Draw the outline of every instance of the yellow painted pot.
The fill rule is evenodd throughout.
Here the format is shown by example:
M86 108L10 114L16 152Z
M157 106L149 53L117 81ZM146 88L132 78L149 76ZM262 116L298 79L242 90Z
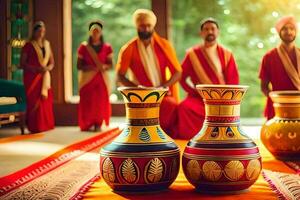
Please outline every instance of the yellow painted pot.
M272 100L275 111L275 117L268 121L264 124L261 130L261 139L263 143L266 147L277 159L286 160L300 160L300 91L275 91L270 93L270 96Z
M168 91L166 88L146 88L122 87L118 89L123 96L126 107L126 114L127 122L125 127L121 134L117 137L109 144L102 148L100 154L100 168L101 174L105 182L115 191L133 191L146 192L167 189L176 178L179 171L180 155L180 151L178 147L174 142L161 128L159 122L159 110L161 102Z
M183 153L182 160L182 165L185 175L188 180L195 188L201 192L221 193L236 192L245 190L255 183L260 174L261 168L261 157L257 146L252 139L245 134L240 125L240 104L244 95L248 87L239 85L197 85L197 89L204 101L206 114L204 124L199 133L189 141Z

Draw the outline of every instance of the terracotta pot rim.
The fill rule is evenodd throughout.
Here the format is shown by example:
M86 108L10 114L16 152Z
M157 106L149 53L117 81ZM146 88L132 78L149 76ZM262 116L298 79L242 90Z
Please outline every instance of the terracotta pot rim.
M250 87L247 85L233 85L217 84L197 84L196 87L198 89L211 88L215 88L230 89L247 89Z
M269 93L269 95L274 103L285 104L300 104L300 91L295 91L289 90L291 91L273 91Z
M280 97L289 96L293 96L300 97L300 91L296 90L290 90L286 91L273 91L268 94L272 97Z
M167 91L170 89L167 87L141 87L125 86L120 86L122 87L118 87L117 90L120 91Z

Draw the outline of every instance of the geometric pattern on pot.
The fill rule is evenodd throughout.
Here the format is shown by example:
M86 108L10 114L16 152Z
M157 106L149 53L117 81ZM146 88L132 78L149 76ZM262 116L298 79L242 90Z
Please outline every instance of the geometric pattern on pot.
M239 126L215 126L210 126L204 125L200 133L199 133L191 140L196 141L219 141L226 140L224 141L235 140L233 141L240 140L248 140L249 138L248 136L240 134ZM205 133L210 133L208 134L203 134Z
M149 126L145 127L141 126L130 126L125 128L122 132L114 141L114 143L137 143L141 144L146 143L164 143L168 142L173 141L160 127L159 125L155 126Z

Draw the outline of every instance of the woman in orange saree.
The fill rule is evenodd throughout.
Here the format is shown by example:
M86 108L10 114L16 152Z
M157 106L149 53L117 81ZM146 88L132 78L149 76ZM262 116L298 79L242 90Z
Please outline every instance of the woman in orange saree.
M113 53L111 45L103 41L102 28L104 27L100 21L92 21L89 26L89 37L88 42L83 42L78 49L78 56L77 67L79 70L79 88L80 100L78 110L78 121L81 131L88 131L92 130L96 131L100 130L103 122L103 120L108 127L111 114L111 108L109 100L109 93L110 91L107 70L111 68Z

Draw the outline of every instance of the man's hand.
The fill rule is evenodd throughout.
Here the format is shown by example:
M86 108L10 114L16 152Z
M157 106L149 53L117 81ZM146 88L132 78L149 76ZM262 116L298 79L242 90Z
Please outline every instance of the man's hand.
M263 81L262 79L261 84L261 90L266 97L268 97L270 92L271 92L271 89L269 87L269 83L271 82L267 81Z

